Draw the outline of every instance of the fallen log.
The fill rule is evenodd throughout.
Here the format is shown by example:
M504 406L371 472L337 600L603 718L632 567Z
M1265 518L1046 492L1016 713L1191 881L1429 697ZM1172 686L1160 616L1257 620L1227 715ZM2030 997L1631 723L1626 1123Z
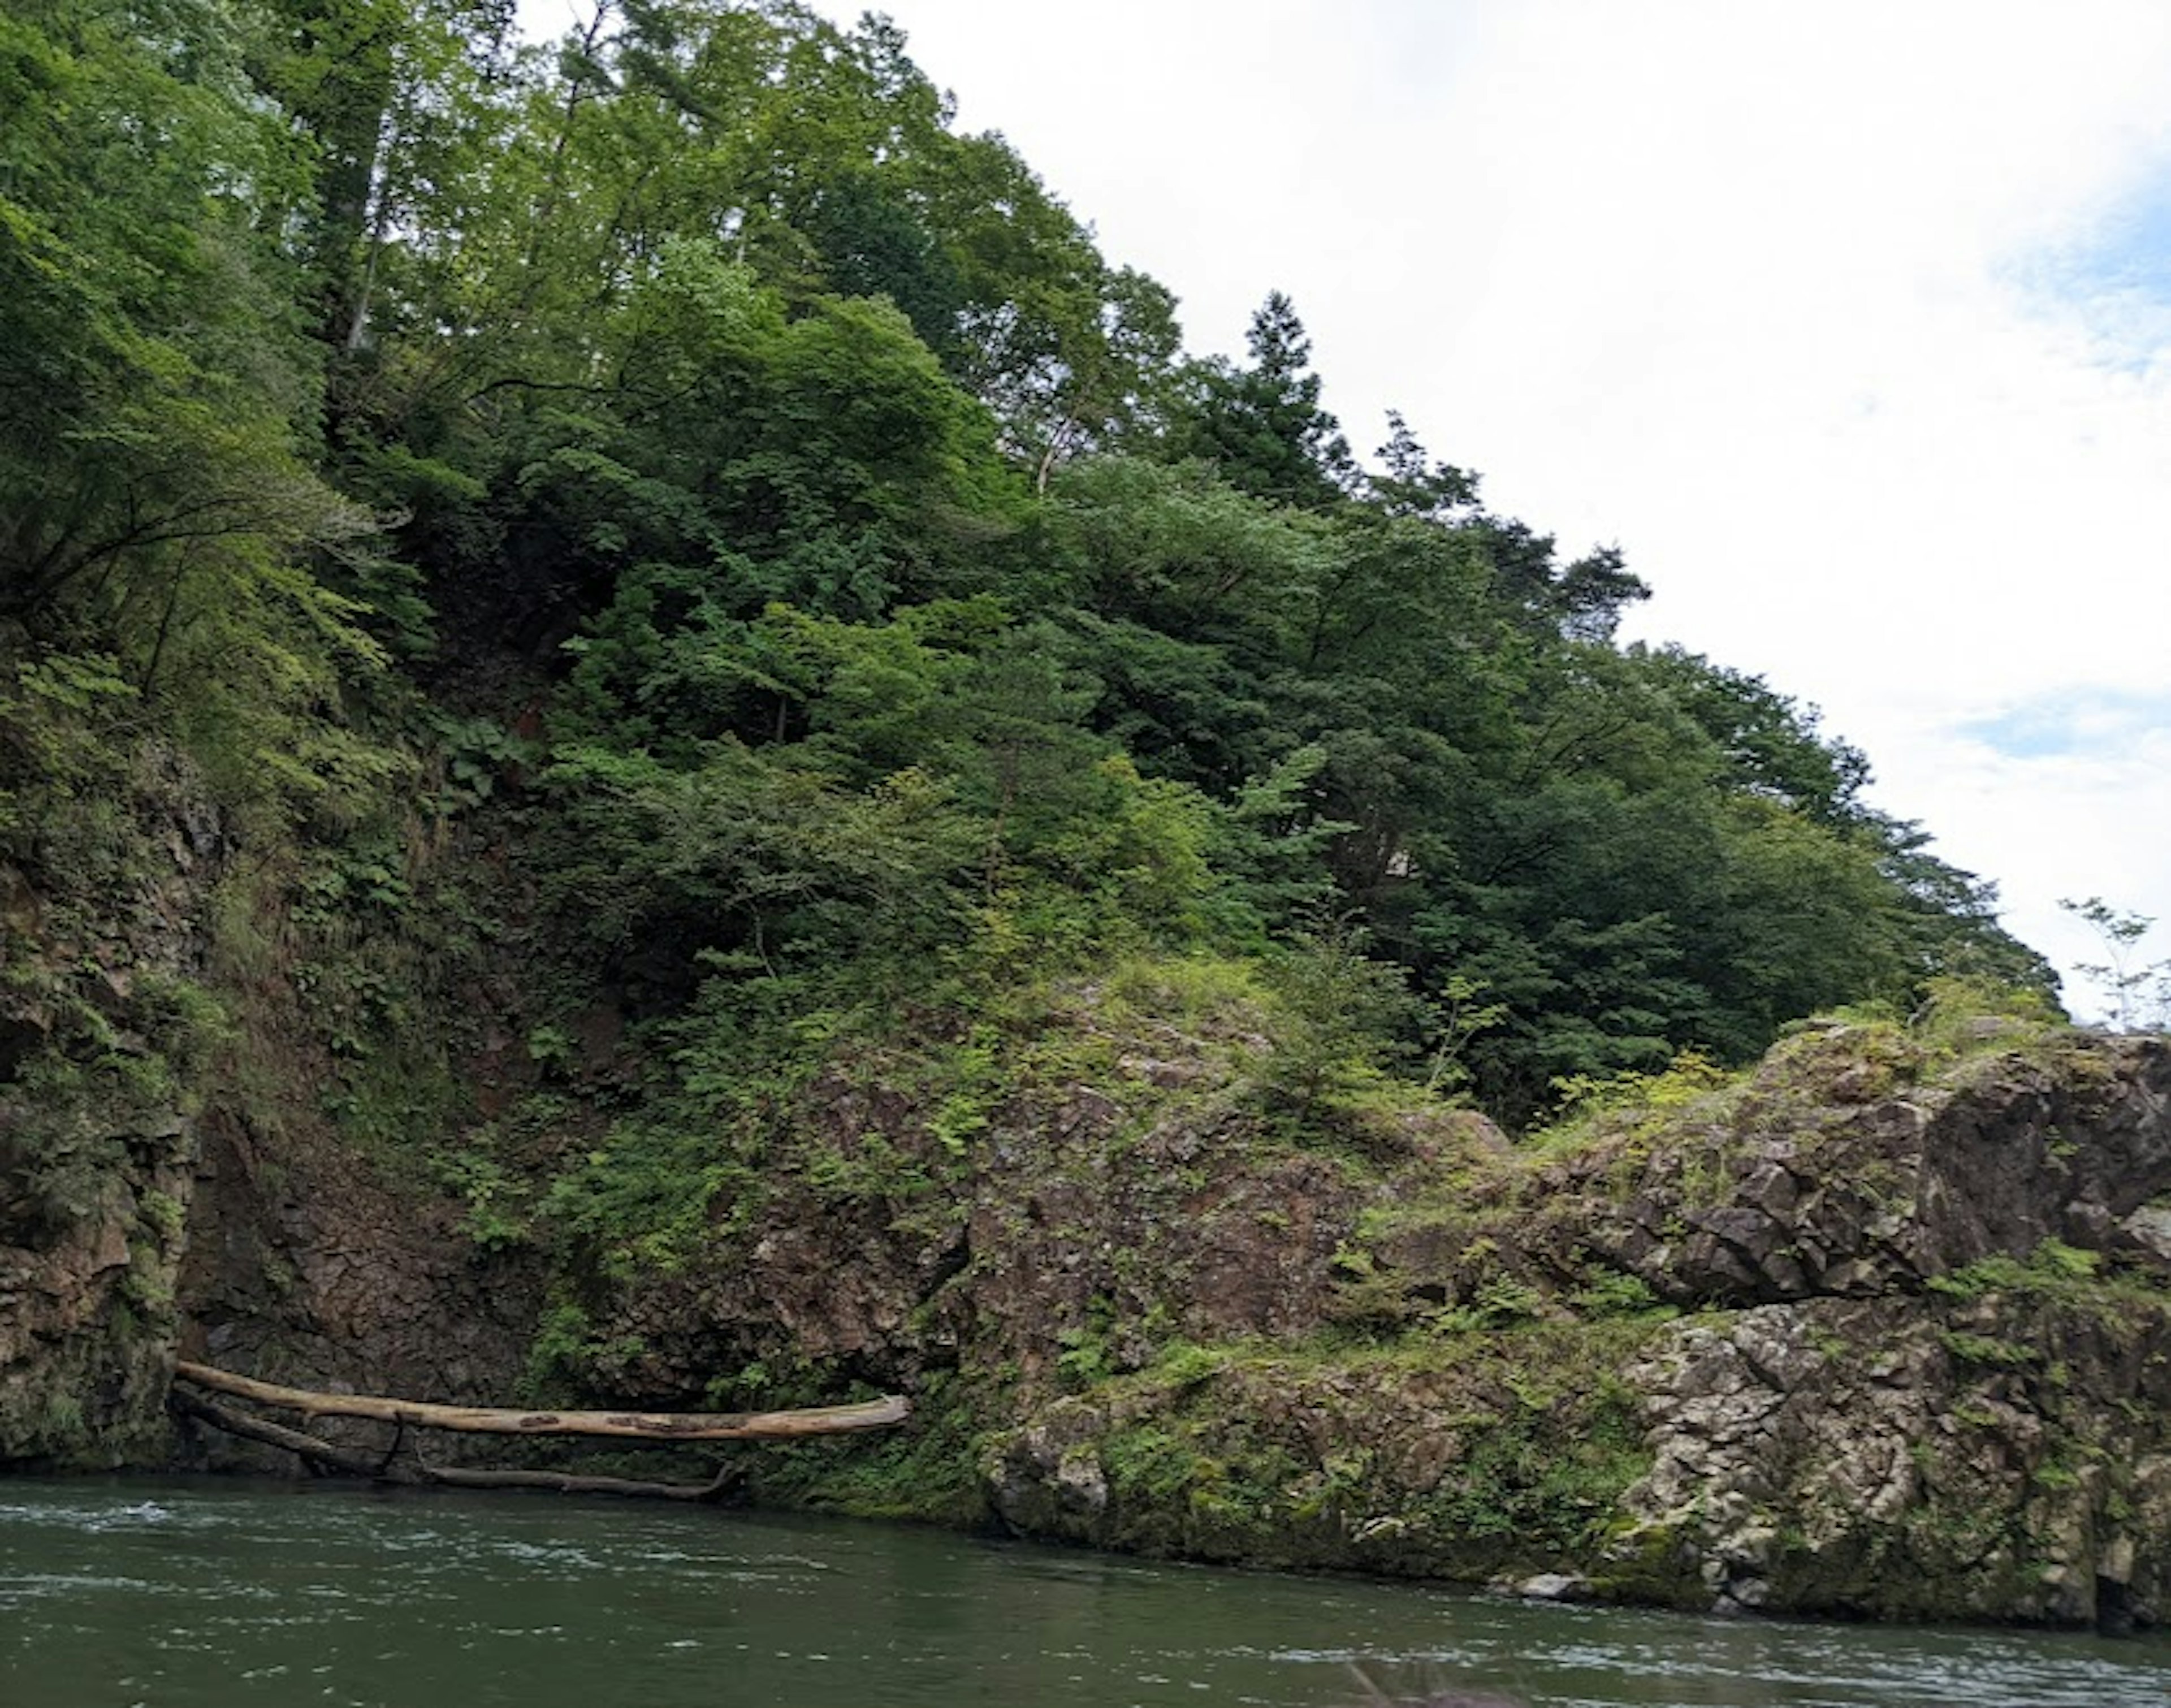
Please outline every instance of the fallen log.
M295 1452L316 1475L326 1472L374 1480L386 1475L388 1458L340 1448L308 1434L242 1413L177 1388L169 1391L169 1405L174 1412L235 1436Z
M560 1492L711 1502L725 1499L744 1479L733 1467L721 1467L707 1484L680 1483L543 1470L493 1470L434 1466L414 1451L403 1459L396 1456L405 1430L383 1455L373 1455L341 1448L303 1432L289 1429L176 1388L169 1392L169 1405L175 1413L226 1432L296 1453L314 1475L335 1474L378 1482L434 1484L462 1488L533 1488Z
M732 1467L721 1468L708 1484L678 1483L537 1470L490 1470L434 1466L419 1462L425 1481L461 1488L534 1488L564 1493L590 1494L701 1502L719 1502L734 1492L743 1480L743 1474Z
M458 1406L385 1397L331 1393L281 1386L182 1360L175 1365L175 1378L202 1388L313 1416L330 1416L367 1418L408 1426L469 1432L515 1435L567 1435L672 1442L801 1438L887 1427L903 1422L910 1416L911 1402L903 1395L887 1395L877 1400L832 1407L754 1413L661 1413L570 1411Z

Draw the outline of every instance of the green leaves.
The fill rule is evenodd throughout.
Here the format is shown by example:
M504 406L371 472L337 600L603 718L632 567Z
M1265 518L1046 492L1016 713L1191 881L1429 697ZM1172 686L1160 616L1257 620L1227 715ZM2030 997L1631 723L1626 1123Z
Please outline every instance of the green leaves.
M579 747L561 755L549 779L566 797L566 844L556 859L554 886L562 905L577 909L590 939L617 957L650 956L673 939L682 977L701 950L746 951L769 976L874 954L887 945L900 954L925 950L955 933L982 843L940 784L916 771L899 772L863 790L846 788L821 768L726 742L714 745L692 769L669 769L641 755Z
M1183 442L1186 452L1206 460L1230 486L1277 504L1316 509L1332 506L1358 485L1357 468L1335 418L1321 406L1321 379L1310 369L1311 343L1289 297L1276 290L1254 314L1246 336L1252 365L1241 370L1218 362L1197 367Z
M351 785L371 768L359 746L337 734L322 715L344 681L370 677L384 660L359 608L314 571L367 552L376 520L330 490L306 454L317 405L317 365L298 314L299 276L279 233L307 182L306 162L281 115L263 99L244 71L260 46L247 15L208 3L88 8L34 3L0 20L0 614L24 623L42 648L101 652L229 799L270 801Z
M162 575L185 549L246 563L264 550L352 532L356 525L296 456L298 418L310 407L306 355L291 335L287 264L255 222L291 186L296 160L275 115L254 101L236 67L243 45L223 10L177 7L165 21L172 36L137 32L128 13L83 15L40 5L0 21L0 607L41 615L101 577L105 586Z
M1000 137L957 135L949 104L879 17L843 29L792 0L632 0L591 10L554 52L510 46L498 0L168 0L115 8L26 0L0 20L0 609L11 672L0 715L14 771L77 767L82 732L122 713L182 742L228 797L296 804L368 795L399 764L343 723L360 687L436 646L452 677L539 691L557 750L543 806L545 887L638 1006L685 1015L711 1086L759 1047L803 1068L863 1016L940 999L979 1020L1010 989L1120 955L1209 950L1278 969L1287 1107L1324 1106L1396 1072L1468 1089L1513 1119L1537 1113L1555 1078L1644 1069L1686 1047L1738 1057L1808 1007L1906 991L1939 972L2041 972L1995 925L1992 893L1862 802L1867 763L1769 684L1673 648L1614 647L1615 622L1647 590L1611 547L1568 557L1548 534L1482 509L1476 474L1432 457L1398 416L1372 473L1351 459L1289 299L1267 298L1241 365L1183 361L1169 292L1102 256L1089 232ZM432 789L441 811L491 796L497 750L469 729Z

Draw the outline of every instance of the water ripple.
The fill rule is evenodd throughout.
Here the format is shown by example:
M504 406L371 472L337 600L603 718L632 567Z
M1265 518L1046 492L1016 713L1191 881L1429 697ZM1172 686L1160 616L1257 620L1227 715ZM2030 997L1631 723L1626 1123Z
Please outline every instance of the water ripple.
M1151 1708L1212 1700L1271 1708L1324 1708L1351 1700L1358 1662L1410 1689L1503 1689L1543 1708L2164 1708L2171 1646L2158 1638L2115 1646L2081 1636L1816 1626L1492 1602L1397 1585L1216 1571L872 1526L520 1496L397 1496L287 1486L20 1484L0 1504L0 1697L6 1708L281 1708L316 1700L382 1708L457 1700L466 1708L584 1708L633 1700L647 1708L953 1708L960 1702L1027 1701L1041 1708Z

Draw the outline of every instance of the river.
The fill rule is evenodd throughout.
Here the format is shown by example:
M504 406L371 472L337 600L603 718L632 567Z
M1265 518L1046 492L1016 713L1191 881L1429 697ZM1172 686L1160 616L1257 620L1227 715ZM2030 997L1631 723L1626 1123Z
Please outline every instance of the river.
M2171 1639L1731 1620L1508 1602L1407 1586L1187 1567L848 1521L525 1495L467 1495L229 1481L0 1480L0 1702L7 1708L216 1708L326 1704L370 1708L1121 1708L1233 1704L1311 1708L1360 1699L1352 1665L1366 1663L1396 1692L1452 1688L1504 1689L1534 1708L2157 1708L2171 1700Z

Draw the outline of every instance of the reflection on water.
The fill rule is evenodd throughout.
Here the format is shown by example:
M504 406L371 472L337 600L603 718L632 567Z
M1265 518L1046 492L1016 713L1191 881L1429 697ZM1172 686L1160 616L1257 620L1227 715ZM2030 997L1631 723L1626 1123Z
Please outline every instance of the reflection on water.
M1181 1701L1313 1708L1358 1697L1354 1662L1400 1689L1506 1689L1536 1708L2156 1708L2171 1699L2171 1641L2114 1642L2079 1636L1788 1625L1514 1604L1396 1586L1224 1571L1112 1558L882 1526L528 1496L392 1493L282 1484L0 1481L0 1703L9 1708L150 1708L317 1703L367 1708L910 1708L995 1703L1044 1708L1150 1708Z

